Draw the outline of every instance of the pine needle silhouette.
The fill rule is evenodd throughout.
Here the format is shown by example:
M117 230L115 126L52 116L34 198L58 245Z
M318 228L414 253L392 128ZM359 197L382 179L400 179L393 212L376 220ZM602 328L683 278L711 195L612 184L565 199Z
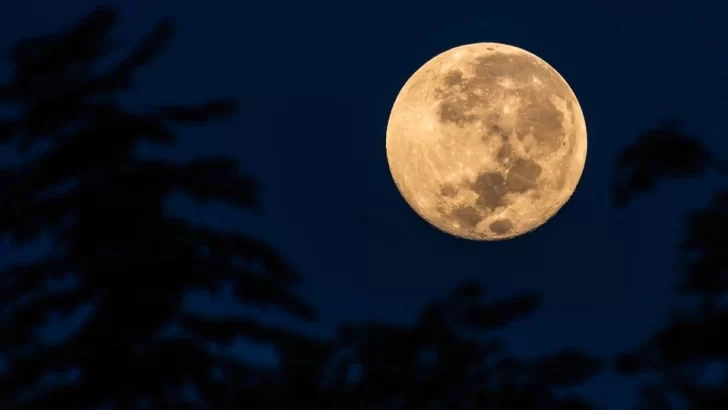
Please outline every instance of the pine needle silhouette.
M641 401L636 408L640 410L715 410L728 408L728 306L725 302L728 294L728 190L718 190L708 207L687 214L685 236L679 247L680 277L678 292L687 302L678 307L667 325L655 334L638 350L621 355L617 362L618 369L626 375L654 373L659 376L656 381L643 385ZM619 206L626 206L638 195L650 191L661 178L698 178L710 170L727 176L726 162L714 155L696 138L683 131L677 122L669 121L645 132L637 141L622 152L618 161L618 176L615 186L615 200Z
M138 143L175 144L175 127L221 119L235 112L234 100L221 100L195 106L170 105L138 113L124 110L118 102L119 93L133 90L135 72L157 57L174 31L171 21L162 21L138 45L131 54L107 71L100 72L97 64L114 50L110 34L118 16L112 8L100 8L63 33L26 39L10 50L15 73L10 82L0 87L0 103L17 107L21 115L0 122L0 143L12 144L25 153L42 143L49 148L24 163L0 171L0 232L21 245L50 232L57 246L38 262L11 266L1 275L0 304L3 308L0 335L0 349L7 367L0 374L0 409L92 409L108 404L115 409L136 409L141 402L149 409L225 408L221 400L232 390L247 396L248 408L264 408L265 396L250 384L268 377L263 369L211 353L209 343L226 343L239 336L275 345L299 343L293 334L241 317L214 318L197 316L185 310L183 299L190 289L217 291L224 281L234 284L234 295L241 303L261 307L274 306L303 319L313 319L314 310L291 292L299 277L269 245L243 234L215 232L167 214L164 203L170 193L182 192L198 201L219 201L250 210L258 209L256 183L239 173L232 158L216 157L175 164L136 156ZM90 304L93 312L80 329L61 343L42 343L36 332L49 314L67 315L83 304ZM75 285L59 291L48 288L49 281L72 278ZM69 380L48 385L43 382L52 373L70 372ZM167 337L162 330L173 323L182 331ZM192 390L195 400L187 398Z

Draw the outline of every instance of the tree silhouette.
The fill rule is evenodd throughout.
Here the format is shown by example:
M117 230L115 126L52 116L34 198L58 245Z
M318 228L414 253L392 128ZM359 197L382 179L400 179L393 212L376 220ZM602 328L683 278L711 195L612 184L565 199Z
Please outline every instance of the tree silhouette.
M239 336L275 345L295 344L297 336L243 317L202 317L185 310L184 297L190 289L216 291L229 282L238 301L253 306L279 308L300 318L311 319L315 312L291 292L299 277L269 245L241 233L217 232L167 214L164 201L172 193L182 192L198 201L221 201L240 208L258 209L256 183L239 173L233 160L222 156L179 163L140 158L135 152L140 142L173 145L176 141L175 127L226 117L235 112L236 103L228 98L195 106L169 105L144 112L128 112L118 102L119 93L133 89L135 72L154 60L173 33L172 22L162 21L140 42L131 54L107 70L99 70L99 63L114 50L110 32L118 16L112 8L99 8L67 31L20 41L10 52L15 73L9 83L0 87L0 103L18 108L19 116L0 121L0 143L12 144L24 155L42 144L47 148L19 165L0 169L0 233L11 237L16 244L25 244L43 234L52 234L55 245L52 252L35 262L10 266L2 273L0 347L6 367L0 374L0 409L89 409L112 403L115 409L136 409L141 402L148 408L221 408L231 388L249 394L249 403L262 403L266 398L252 387L256 379L265 380L266 370L211 352L210 343L224 344ZM93 312L80 329L61 343L44 343L36 334L49 314L68 315L80 306L90 304ZM74 285L59 289L48 284L69 279ZM69 376L47 385L49 373ZM178 332L164 332L173 324Z
M712 410L728 408L728 306L725 302L728 293L728 190L718 190L708 207L687 214L685 236L679 246L681 276L677 292L687 300L676 312L667 325L655 334L636 351L622 354L617 361L618 370L628 375L653 373L659 376L655 381L643 385L640 404L636 407L641 410L669 410L673 409ZM639 194L649 192L661 178L699 177L708 172L717 172L726 175L726 162L713 154L693 136L683 131L678 122L667 121L642 134L636 142L625 149L618 158L614 192L614 199L619 206L626 206Z
M600 362L572 349L565 349L552 355L531 360L520 359L507 352L504 341L492 333L533 311L539 305L539 298L532 294L517 295L503 300L484 301L484 289L477 282L463 283L443 300L432 303L425 308L413 326L397 326L372 323L342 324L323 373L320 378L324 391L325 405L316 402L316 408L326 409L409 410L437 409L460 410L505 410L509 409L540 410L585 410L598 408L569 390L601 370Z

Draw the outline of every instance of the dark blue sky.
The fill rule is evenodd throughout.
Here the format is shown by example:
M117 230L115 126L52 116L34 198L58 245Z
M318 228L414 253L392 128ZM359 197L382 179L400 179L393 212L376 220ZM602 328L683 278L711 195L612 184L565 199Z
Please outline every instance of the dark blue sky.
M622 212L613 207L608 192L615 155L641 131L670 114L677 114L714 149L720 150L721 120L728 102L728 55L721 47L728 43L724 7L710 1L522 1L516 2L458 1L295 1L248 2L243 0L72 2L26 0L5 4L0 15L0 48L5 49L22 37L62 29L100 4L117 5L122 13L118 33L120 50L126 50L162 16L173 16L180 29L164 56L138 76L138 90L126 100L135 108L167 102L188 102L229 95L241 100L241 113L229 122L183 131L184 141L171 155L180 158L219 153L234 155L263 184L265 216L258 218L219 206L199 207L179 197L171 202L174 210L198 221L226 229L248 229L272 241L305 276L302 291L321 311L321 320L311 331L326 335L339 320L376 320L406 323L427 303L468 278L483 281L495 297L532 289L543 294L546 302L536 314L507 331L512 350L528 356L572 345L606 358L635 344L665 321L672 293L674 243L679 239L683 211L704 203L711 193L702 185L668 185ZM529 50L549 62L565 77L581 102L589 133L589 152L583 177L571 201L545 226L515 241L475 243L446 236L420 220L401 198L389 174L385 154L385 129L392 102L407 78L428 59L449 48L466 43L489 41L507 43ZM589 395L613 409L631 401L632 388L607 372L588 386ZM199 309L228 309L229 305L198 302ZM0 61L0 76L5 79L10 70L7 60ZM14 252L3 244L2 255Z

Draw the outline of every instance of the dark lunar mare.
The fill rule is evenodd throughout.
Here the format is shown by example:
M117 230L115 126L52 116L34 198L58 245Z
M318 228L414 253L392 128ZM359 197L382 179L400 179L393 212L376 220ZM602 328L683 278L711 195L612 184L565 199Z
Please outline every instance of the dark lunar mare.
M508 232L512 229L513 225L511 221L507 219L500 219L493 222L489 225L489 229L493 232L497 234L504 234Z
M493 138L501 138L503 142L495 158L503 165L504 172L489 171L481 173L474 182L464 181L458 186L446 185L441 188L442 196L453 197L461 189L470 190L478 196L474 207L463 207L452 210L444 217L458 222L461 226L473 228L498 207L508 207L507 195L511 193L521 194L537 189L537 181L543 170L532 158L513 157L513 148L507 140L512 134L521 142L529 133L543 147L546 154L553 153L568 142L564 140L563 113L552 102L550 97L554 94L567 102L568 112L572 112L572 103L570 99L570 90L557 73L531 56L523 54L491 54L475 58L471 68L474 74L471 78L464 78L461 70L453 69L443 76L435 94L440 101L437 112L440 123L464 128L478 122L488 125L488 132L482 136L483 143L491 146ZM522 118L513 125L506 124L499 113L494 112L484 117L472 113L473 108L491 106L493 100L512 93L524 105L518 115ZM488 225L491 232L500 235L506 234L514 228L512 222L504 218ZM515 89L509 90L498 85L496 81L506 77L515 83ZM543 86L537 88L532 85L532 78L538 79ZM572 147L576 142L573 134L568 141ZM546 94L543 89L553 91Z

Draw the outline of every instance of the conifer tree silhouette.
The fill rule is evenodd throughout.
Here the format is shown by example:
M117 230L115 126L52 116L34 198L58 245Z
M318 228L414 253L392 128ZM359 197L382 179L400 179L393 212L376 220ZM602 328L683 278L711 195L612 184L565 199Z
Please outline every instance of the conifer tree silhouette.
M206 122L235 113L236 102L227 98L195 106L169 105L139 113L125 110L118 101L119 94L134 88L134 74L157 57L174 31L171 21L162 21L138 45L132 53L108 70L99 70L99 63L115 49L110 33L118 17L114 9L101 7L62 33L21 40L10 53L15 72L8 84L0 86L0 104L17 107L19 116L0 121L0 143L15 145L24 154L43 143L48 149L19 165L0 169L0 235L8 235L20 245L47 233L53 234L55 249L40 260L8 267L1 273L0 304L3 309L0 324L0 349L7 368L0 375L0 409L92 409L109 403L119 410L136 409L140 403L151 409L221 408L231 388L248 393L249 404L266 401L250 384L265 376L266 370L211 353L209 343L224 343L238 336L275 345L295 344L299 336L240 317L215 318L196 316L185 309L183 300L188 289L218 290L223 282L233 283L235 297L242 303L260 307L276 307L300 318L313 319L313 309L292 292L299 277L269 245L241 233L217 232L167 214L164 201L170 193L182 192L198 201L218 201L253 210L258 208L256 183L238 172L235 161L221 156L177 163L137 157L136 148L141 141L172 145L177 141L175 127ZM61 343L41 343L36 332L50 312L64 316L83 304L92 304L92 313L81 328ZM49 373L70 371L71 381L43 385ZM52 290L48 282L72 278L73 286ZM171 336L161 331L172 323L182 330Z
M728 190L718 189L708 207L687 214L685 236L679 246L679 258L680 278L677 290L683 302L676 308L668 324L653 335L636 351L625 353L618 358L617 367L624 375L657 374L656 380L644 384L641 389L641 399L636 408L640 410L715 410L728 409L728 281ZM709 172L716 172L728 177L728 168L725 161L712 153L694 136L684 131L680 123L671 119L644 132L636 141L621 152L617 162L614 191L615 202L620 206L627 206L636 196L651 191L661 179L698 178Z

